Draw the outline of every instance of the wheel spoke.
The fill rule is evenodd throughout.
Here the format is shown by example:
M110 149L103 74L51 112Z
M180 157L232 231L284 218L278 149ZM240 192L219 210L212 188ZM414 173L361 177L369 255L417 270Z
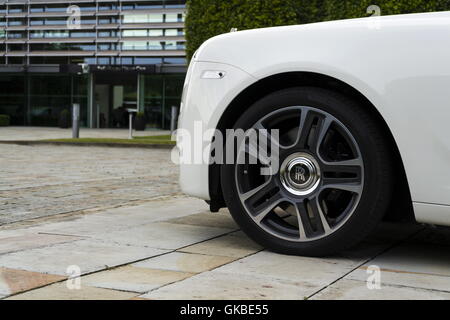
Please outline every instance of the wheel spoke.
M292 204L295 210L295 214L297 218L299 231L299 238L302 239L306 239L307 237L305 230L304 224L304 220L305 222L307 218L307 211L306 207L303 202L298 202L300 203L294 203Z
M263 221L265 217L281 203L283 199L280 195L276 195L262 205L261 205L259 209L254 217L255 221L259 224Z
M319 155L319 149L330 127L333 122L333 121L330 117L326 117L326 118L321 120L318 125L316 129L316 132L315 137L313 141L313 146L311 146L312 151L315 151L315 154Z
M245 144L245 153L240 153L243 155L248 154L249 156L249 164L257 164L258 160L265 166L269 166L271 162L270 159L267 154L267 149L264 149L261 144L250 141L251 142ZM245 158L240 158L241 160L245 160ZM246 163L244 162L239 162L242 163Z
M316 221L321 223L321 226L325 234L329 234L331 232L331 228L327 220L319 203L318 197L313 197L315 198L310 199L310 203L313 214L316 219Z
M274 187L272 180L273 179L271 179L266 182L258 187L255 188L245 193L240 195L240 197L242 201L246 201L252 197L258 194L260 194L262 197L265 193L266 194L271 191Z
M304 201L299 201L295 203L294 204L297 213L299 228L300 236L303 236L302 235L307 238L312 237L313 237L315 233L313 224L311 222L311 218L310 220L308 208L305 201L303 200Z
M361 157L356 159L333 162L323 162L323 176L324 174L322 189L336 189L360 194L362 191L362 169L363 163Z
M306 149L310 151L315 154L319 154L318 153L319 148L322 143L324 138L330 127L333 122L332 118L324 115L313 112L308 109L304 109L301 114L299 130L297 142L297 146L303 149Z
M278 187L274 182L274 178L272 178L260 186L240 195L241 201L247 205L251 210L255 220L259 223L278 205L282 202L283 198Z
M257 123L253 128L255 130L256 136L249 139L249 142L245 141L240 145L239 151L238 164L246 164L246 154L249 158L248 164L258 164L258 160L263 166L271 166L272 162L271 158L275 156L278 157L278 151L280 147L277 137L273 137L265 127L261 123Z

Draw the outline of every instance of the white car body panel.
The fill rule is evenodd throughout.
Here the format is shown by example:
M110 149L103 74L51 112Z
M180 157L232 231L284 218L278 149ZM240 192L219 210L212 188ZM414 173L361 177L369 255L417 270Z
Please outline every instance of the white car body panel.
M179 124L181 128L193 131L193 122L201 120L205 130L216 128L223 113L237 95L255 82L273 75L289 72L313 72L329 76L344 82L360 92L375 106L390 128L400 151L405 168L414 204L416 218L419 222L450 225L450 113L450 11L441 13L421 14L358 19L305 25L252 30L227 34L210 39L200 48L191 64L186 86L182 112ZM185 193L204 199L209 199L208 164L198 165L181 165L181 186ZM201 79L202 72L211 70L225 71L224 79ZM180 143L179 149L189 148Z

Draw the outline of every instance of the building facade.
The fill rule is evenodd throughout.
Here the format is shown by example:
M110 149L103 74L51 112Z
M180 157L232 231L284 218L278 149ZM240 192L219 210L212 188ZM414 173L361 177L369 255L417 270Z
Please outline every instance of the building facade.
M64 110L69 110L75 102L81 105L81 126L95 128L113 128L126 126L126 108L136 108L145 114L148 128L167 129L170 125L171 106L179 106L186 69L185 39L184 34L185 0L86 0L72 1L50 0L0 0L0 114L10 115L12 125L47 126L57 126L59 117Z

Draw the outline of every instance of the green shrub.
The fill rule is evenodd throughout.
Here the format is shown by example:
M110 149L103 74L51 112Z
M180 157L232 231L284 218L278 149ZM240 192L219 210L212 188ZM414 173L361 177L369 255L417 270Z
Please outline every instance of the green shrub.
M9 126L10 124L10 116L8 115L0 115L0 127L3 126Z
M188 11L186 22L187 54L189 59L203 42L212 37L220 34L229 32L233 27L241 30L284 25L300 24L332 20L363 17L371 16L367 12L367 8L371 5L376 5L380 7L382 15L439 11L450 10L450 0L187 0Z
M381 15L388 15L414 13L439 11L448 10L450 7L450 1L446 0L343 0L326 0L324 9L325 11L325 20L335 20L371 16L367 12L367 8L372 5L376 5L380 7L381 11Z

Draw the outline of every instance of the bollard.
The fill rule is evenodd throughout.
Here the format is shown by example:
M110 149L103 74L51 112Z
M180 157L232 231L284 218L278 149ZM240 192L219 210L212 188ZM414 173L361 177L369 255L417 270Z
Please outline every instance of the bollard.
M138 109L127 109L127 110L129 113L129 139L132 140L133 138L133 113L137 113L138 111Z
M177 125L178 109L176 106L172 106L171 113L171 123L170 128L172 134L177 128Z
M72 115L72 119L73 123L72 124L72 138L77 139L79 138L79 127L80 109L80 105L78 104L73 104Z
M129 139L132 140L133 138L133 113L131 112L129 112Z

